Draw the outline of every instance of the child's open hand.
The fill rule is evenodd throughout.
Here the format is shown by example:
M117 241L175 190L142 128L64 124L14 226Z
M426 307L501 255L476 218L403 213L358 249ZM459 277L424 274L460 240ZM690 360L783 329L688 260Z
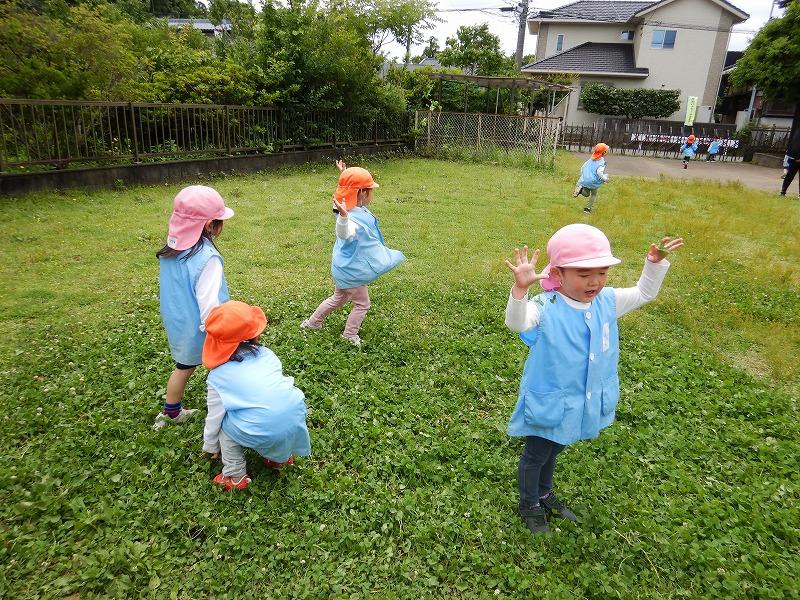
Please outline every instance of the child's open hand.
M333 203L335 207L339 212L339 215L344 218L348 218L348 212L345 202L340 203L336 198L334 193L333 198Z
M540 250L536 248L529 261L528 256L528 246L524 245L521 254L518 248L513 249L516 266L506 259L505 263L514 274L515 282L515 288L512 292L515 298L520 299L526 294L529 287L534 283L548 276L541 273L537 274L535 269L536 263L540 254Z
M683 238L677 238L663 237L660 244L661 245L651 244L648 252L647 259L651 262L657 263L664 259L670 252L676 251L683 246Z
M344 171L347 167L345 162L342 160L337 160L336 159L335 164L337 168L340 172Z

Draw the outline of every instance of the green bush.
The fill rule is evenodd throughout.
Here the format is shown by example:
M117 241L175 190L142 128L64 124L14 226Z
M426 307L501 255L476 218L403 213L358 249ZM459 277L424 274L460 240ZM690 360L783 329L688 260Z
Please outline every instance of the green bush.
M613 116L624 116L631 119L648 117L655 118L667 117L677 111L680 106L680 90L664 90L637 88L631 89L617 88L598 83L591 83L584 86L580 96L583 105L583 109L589 112Z

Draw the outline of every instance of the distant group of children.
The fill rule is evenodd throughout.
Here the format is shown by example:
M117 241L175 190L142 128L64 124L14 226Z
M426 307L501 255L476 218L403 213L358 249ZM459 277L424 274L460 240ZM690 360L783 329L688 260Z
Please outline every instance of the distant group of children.
M537 273L538 249L529 259L527 246L514 250L514 262L505 261L515 280L507 302L505 322L531 348L522 374L517 403L509 422L508 434L526 438L518 468L519 516L533 533L548 531L548 518L578 518L555 494L553 479L557 457L566 446L582 439L592 439L613 422L619 396L617 319L656 297L669 265L665 257L682 246L682 239L663 238L658 246L651 243L640 280L633 288L605 288L610 267L618 263L603 232L587 224L571 224L558 230L547 243L548 265ZM258 341L268 323L263 309L230 299L221 256L214 243L233 212L212 187L191 185L176 194L165 246L159 251L161 312L175 367L168 381L166 400L153 428L187 422L197 411L182 407L182 397L191 374L202 363L209 371L207 382L207 413L203 435L203 448L212 458L221 457L223 469L212 481L227 490L247 488L251 482L243 449L254 449L269 468L280 469L311 453L304 394L283 371L279 358ZM320 330L328 313L352 301L353 306L342 336L350 344L360 346L359 328L370 305L367 285L405 260L403 253L387 248L375 217L368 208L378 185L367 170L336 162L341 174L333 199L336 238L330 266L336 289L300 326L303 330ZM607 145L599 144L582 170L576 195L588 190L590 212L599 186L608 179L603 170ZM544 291L530 299L529 288L538 281Z

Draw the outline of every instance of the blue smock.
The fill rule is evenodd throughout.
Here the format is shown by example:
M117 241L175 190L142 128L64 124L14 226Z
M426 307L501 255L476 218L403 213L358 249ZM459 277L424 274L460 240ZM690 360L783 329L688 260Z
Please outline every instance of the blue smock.
M536 303L541 316L539 325L519 335L530 348L523 372L517 403L508 425L508 434L512 436L538 436L565 445L579 440L596 438L601 430L613 422L619 395L618 363L619 347L615 297L613 288L604 288L586 309L576 309L569 305L559 293L549 292L538 295L530 301Z
M684 143L681 147L679 151L682 156L692 158L690 157L694 157L698 148L698 143L696 142L693 144Z
M186 365L198 365L202 363L202 350L206 332L200 330L200 309L196 297L195 288L198 278L209 260L223 260L214 245L204 239L200 250L189 258L183 259L191 250L187 250L174 258L159 257L160 270L159 283L160 311L173 358L177 362ZM229 298L226 280L223 272L219 295L219 304L227 302Z
M581 169L581 172L578 184L583 187L589 189L598 189L604 182L604 180L597 171L606 164L605 158L601 158L596 160L590 159L585 162Z
M708 151L709 154L718 154L720 149L721 143L720 141L712 141L709 146Z
M255 356L247 354L241 362L229 361L211 370L208 377L208 384L219 393L226 413L222 423L222 430L235 442L243 447L255 449L261 456L277 462L285 462L292 455L306 456L310 454L310 439L305 420L306 410L303 392L294 386L294 379L283 375L281 362L272 351L260 346Z
M381 275L395 268L405 260L403 253L386 247L375 216L366 207L356 207L348 212L349 217L359 226L354 237L347 240L337 239L333 249L331 270L336 287L340 289L353 288L368 284Z

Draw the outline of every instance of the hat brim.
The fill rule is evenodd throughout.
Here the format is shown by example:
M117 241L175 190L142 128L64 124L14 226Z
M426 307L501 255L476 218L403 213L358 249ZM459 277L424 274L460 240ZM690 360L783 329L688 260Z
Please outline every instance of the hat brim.
M239 341L222 341L217 338L207 335L204 344L202 354L202 361L204 366L210 370L227 362L239 346Z
M226 220L234 216L234 211L228 207L226 206L225 205L223 215L219 217L216 218L219 220Z
M619 264L623 261L612 256L608 256L606 257L600 257L582 260L560 265L558 265L559 267L572 268L597 268L613 266L614 265Z

